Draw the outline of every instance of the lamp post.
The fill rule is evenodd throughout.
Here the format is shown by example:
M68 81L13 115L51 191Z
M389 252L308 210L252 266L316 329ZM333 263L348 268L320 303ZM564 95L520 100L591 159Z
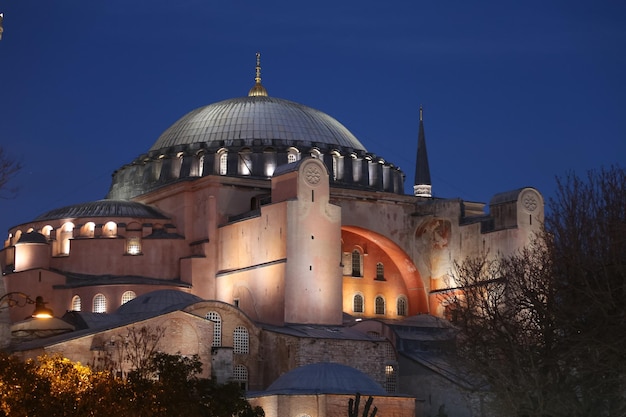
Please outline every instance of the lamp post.
M20 292L10 292L0 297L0 310L13 307L23 307L29 304L34 304L35 307L31 317L38 318L48 319L53 317L53 311L45 306L46 302L44 302L43 297L39 296L34 300L27 294Z

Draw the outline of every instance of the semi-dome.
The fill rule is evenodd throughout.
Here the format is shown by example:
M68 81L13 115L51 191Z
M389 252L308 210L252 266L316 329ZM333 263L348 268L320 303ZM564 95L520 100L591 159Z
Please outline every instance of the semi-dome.
M252 146L254 140L270 145L280 142L286 144L290 143L323 144L331 147L352 149L365 152L365 148L353 134L337 120L325 113L307 106L288 100L265 96L248 96L225 100L196 109L182 117L163 133L149 150L155 151L172 147L201 143L209 147L213 144L220 143L225 147L237 140L243 145Z

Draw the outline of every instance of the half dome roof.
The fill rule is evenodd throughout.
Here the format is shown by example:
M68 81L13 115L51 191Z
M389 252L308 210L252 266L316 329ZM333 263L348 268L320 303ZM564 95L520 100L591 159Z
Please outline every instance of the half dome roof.
M150 152L173 147L201 143L216 146L229 146L232 141L237 140L252 146L254 139L267 143L281 141L285 143L301 141L311 143L321 143L331 147L351 148L355 150L367 151L360 142L350 131L334 118L320 111L298 103L283 99L265 96L249 96L225 100L195 109L181 118L165 131L151 147Z

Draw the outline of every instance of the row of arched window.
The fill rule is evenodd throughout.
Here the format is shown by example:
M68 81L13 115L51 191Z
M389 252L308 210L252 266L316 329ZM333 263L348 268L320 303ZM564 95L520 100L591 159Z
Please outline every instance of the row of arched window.
M249 354L249 332L244 326L237 326L233 332L233 353L238 354ZM205 318L213 323L213 338L212 347L222 347L222 320L220 315L215 311L209 311L205 316Z
M97 313L107 313L107 300L104 294L99 293L94 296L92 300L92 312ZM76 295L72 298L71 305L71 310L76 311L82 311L82 300L80 296ZM137 297L135 291L126 291L121 295L120 306L131 300Z
M351 256L351 277L363 277L363 254L357 249L353 249ZM384 264L381 262L377 262L376 267L376 280L385 280Z
M396 307L396 316L406 316L408 308L408 302L406 296L401 296L397 298ZM364 299L363 295L359 294L355 294L353 300L353 313L364 313ZM385 300L383 296L380 295L375 297L375 314L380 315L386 315L386 304Z
M260 152L255 151L251 148L245 147L235 152L222 148L216 151L212 162L207 163L205 151L200 151L194 155L187 156L182 152L178 152L171 160L164 154L144 159L144 163L152 163L148 174L155 180L175 179L186 176L205 176L207 167L212 170L215 175L263 176L271 178L277 166L281 163L278 151L273 148L267 148ZM396 187L394 169L382 159L370 154L360 155L354 152L344 156L337 150L331 150L326 156L319 148L313 148L304 154L294 147L289 147L287 151L287 163L293 163L301 159L303 155L325 160L333 181L344 181L379 187L392 192Z
M75 238L95 238L96 223L92 222L88 222L81 226L77 233L75 225L71 222L66 222L56 230L51 225L47 225L41 228L40 233L53 244L53 254L56 256L67 256L70 252L70 241ZM125 254L129 255L140 255L142 252L141 237L137 236L129 236L126 240ZM108 238L118 238L118 227L115 222L110 221L102 225L101 233L99 230L99 237ZM17 243L23 232L18 230L14 237L9 236L13 244ZM34 228L29 228L26 233L34 232ZM138 222L135 227L141 228Z

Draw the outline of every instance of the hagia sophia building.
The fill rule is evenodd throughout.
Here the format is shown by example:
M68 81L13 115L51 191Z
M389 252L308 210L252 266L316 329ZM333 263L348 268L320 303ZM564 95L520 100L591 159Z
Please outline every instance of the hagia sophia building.
M456 332L446 319L448 302L458 290L454 278L454 263L483 254L511 254L526 245L542 224L544 209L542 194L530 187L497 193L488 204L432 196L422 109L416 134L416 157L413 195L404 194L405 173L385 158L369 152L345 126L329 115L305 105L271 96L261 83L260 61L257 53L256 80L247 96L228 99L190 111L161 134L147 151L114 172L106 199L49 210L31 221L11 228L0 254L2 273L0 296L13 292L42 298L55 315L51 320L28 318L34 306L21 303L0 310L2 347L24 358L55 352L82 363L98 365L111 358L131 328L164 328L159 350L200 357L204 373L220 382L238 381L252 403L264 407L267 416L306 417L345 415L347 400L357 392L374 397L381 416L429 416L443 410L452 416L482 416L483 392L448 359Z

